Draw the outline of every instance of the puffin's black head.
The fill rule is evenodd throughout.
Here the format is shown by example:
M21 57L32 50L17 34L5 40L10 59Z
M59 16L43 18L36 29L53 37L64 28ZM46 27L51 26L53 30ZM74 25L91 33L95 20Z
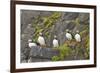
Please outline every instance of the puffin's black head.
M37 42L36 41L36 45L40 46L41 45Z

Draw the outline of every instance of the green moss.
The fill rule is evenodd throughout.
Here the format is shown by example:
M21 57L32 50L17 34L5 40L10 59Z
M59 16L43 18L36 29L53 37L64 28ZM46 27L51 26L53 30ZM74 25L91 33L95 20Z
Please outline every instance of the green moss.
M53 56L52 59L52 61L59 61L61 59L57 56Z
M81 36L83 40L82 41L81 49L82 48L86 51L84 52L85 58L89 58L90 48L90 43L89 32L89 28L87 28L81 32L80 33ZM82 46L83 45L85 46Z
M68 56L70 52L70 48L66 45L68 44L64 44L58 47L60 51L60 54L64 56Z
M90 43L89 36L87 36L86 39L86 48L89 48L90 44L88 43Z
M81 25L80 24L79 18L76 18L75 22L77 25Z
M79 18L77 18L74 20L69 21L72 22L76 24L76 25L80 25L80 21Z
M89 36L87 36L86 43L86 58L89 58L90 48L90 43Z
M55 22L60 18L61 14L62 13L56 12L54 12L51 16L47 17L43 17L42 20L43 18L43 24L45 25L44 29L50 28L53 24L54 25Z
M44 34L48 40L48 38L50 38L49 30L47 30L53 27L51 26L55 25L55 22L60 18L61 14L60 12L53 12L52 15L44 17L42 17L38 16L34 21L33 19L33 29L35 29L35 33L34 34L33 39L37 40L37 36L38 37L40 32L44 33ZM44 25L37 25L39 24L39 20L43 19L41 20L43 20L42 24Z
M59 47L53 49L59 50L60 52L59 56L57 56L57 60L64 60L65 58L66 57L70 55L71 53L71 48L66 45L68 44L62 44L64 45L60 45ZM53 58L52 60L54 60ZM55 56L54 57L55 59Z

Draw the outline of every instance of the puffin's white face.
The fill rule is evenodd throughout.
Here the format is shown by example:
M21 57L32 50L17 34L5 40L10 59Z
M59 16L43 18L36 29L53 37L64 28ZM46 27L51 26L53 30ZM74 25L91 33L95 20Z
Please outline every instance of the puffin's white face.
M30 28L31 27L31 23L30 25L29 23L27 28Z
M40 33L38 34L41 36L44 34Z
M30 39L29 38L28 43L31 43L33 41Z
M57 37L55 34L54 38L56 39Z
M76 32L77 33L79 33L78 29Z
M66 28L66 32L69 32L68 28L67 30Z
M28 24L28 26L31 26L31 24Z

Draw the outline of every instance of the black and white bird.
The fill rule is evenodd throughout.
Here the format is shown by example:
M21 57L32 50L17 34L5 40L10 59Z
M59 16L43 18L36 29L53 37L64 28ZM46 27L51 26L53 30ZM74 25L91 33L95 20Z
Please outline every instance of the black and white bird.
M59 45L59 43L57 39L57 36L54 36L53 43L53 47L58 47Z
M75 36L76 37L74 37L77 42L81 42L81 37L78 30L77 29Z
M31 48L38 45L37 44L37 43L31 41L33 40L29 39L28 41L28 45L30 49Z
M66 31L66 36L67 40L72 40L72 36L68 29Z
M32 24L28 24L27 28L30 28Z
M46 46L45 40L42 33L39 33L39 36L37 42L42 46Z
M32 62L32 59L30 57L28 60L28 63Z

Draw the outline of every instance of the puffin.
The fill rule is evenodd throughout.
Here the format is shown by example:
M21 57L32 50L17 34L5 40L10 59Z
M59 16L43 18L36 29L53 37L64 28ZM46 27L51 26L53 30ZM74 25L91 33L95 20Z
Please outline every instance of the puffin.
M54 36L53 43L53 47L58 47L59 45L59 43L57 39L57 36Z
M75 36L76 37L74 37L77 42L81 42L81 37L78 30L77 29Z
M37 46L37 43L31 41L33 40L29 39L28 42L29 49L30 48L34 47L32 46Z
M28 60L28 63L32 62L32 59L30 57Z
M68 29L66 31L66 36L67 40L72 40L72 36Z
M45 41L45 40L42 33L39 33L39 36L37 42L38 44L39 42L40 46L46 46Z
M27 28L30 28L32 24L28 24Z

